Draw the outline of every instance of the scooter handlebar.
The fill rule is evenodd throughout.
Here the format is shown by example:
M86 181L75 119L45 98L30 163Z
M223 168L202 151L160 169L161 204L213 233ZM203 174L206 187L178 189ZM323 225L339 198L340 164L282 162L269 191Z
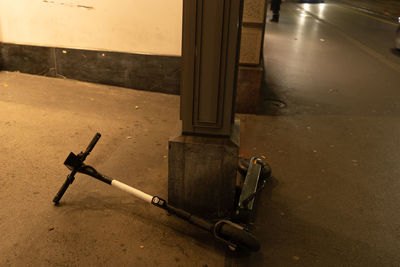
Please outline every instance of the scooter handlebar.
M53 200L54 204L58 205L59 203L59 202L66 191L71 183L73 182L76 171L72 171L67 177L66 180L56 195Z
M81 161L82 159L82 163L83 162L93 149L94 147L97 143L101 136L101 134L100 133L96 133L95 135L88 146L87 147L84 153L83 154Z
M75 163L70 166L65 163L64 164L73 171L67 176L67 177L64 183L56 195L53 200L54 204L56 204L57 205L68 188L70 184L72 184L75 178L75 175L80 167L83 163L94 147L97 143L101 136L101 134L97 132L84 152L82 152L77 156L72 153L68 156L66 162L72 157L72 158L74 162Z

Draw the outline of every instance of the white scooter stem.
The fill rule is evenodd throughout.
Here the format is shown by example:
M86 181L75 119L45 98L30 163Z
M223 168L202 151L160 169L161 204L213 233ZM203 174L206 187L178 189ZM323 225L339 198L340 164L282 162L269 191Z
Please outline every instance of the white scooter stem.
M153 196L150 195L145 193L144 192L134 188L116 180L112 180L111 183L111 185L115 187L139 198L150 204L152 203Z

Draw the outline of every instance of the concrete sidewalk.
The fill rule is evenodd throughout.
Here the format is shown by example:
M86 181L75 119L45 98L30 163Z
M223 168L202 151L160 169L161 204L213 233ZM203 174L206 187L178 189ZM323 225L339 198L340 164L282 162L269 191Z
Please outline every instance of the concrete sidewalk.
M97 131L103 134L101 139L87 160L88 164L93 164L100 172L152 194L167 198L167 141L179 117L179 97L175 96L80 82L15 73L0 72L0 237L0 266L224 266L225 248L208 234L139 200L83 175L79 175L64 196L61 207L52 206L52 199L69 172L62 164L69 152L81 152Z

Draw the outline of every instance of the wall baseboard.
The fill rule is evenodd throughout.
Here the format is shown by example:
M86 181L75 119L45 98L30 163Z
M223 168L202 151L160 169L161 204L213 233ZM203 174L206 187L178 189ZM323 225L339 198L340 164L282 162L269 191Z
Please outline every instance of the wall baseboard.
M4 43L0 43L0 70L14 71L51 77L59 77L79 80L89 82L105 84L130 88L134 89L174 94L180 94L181 56L173 56L149 55L115 52L49 47L35 46Z

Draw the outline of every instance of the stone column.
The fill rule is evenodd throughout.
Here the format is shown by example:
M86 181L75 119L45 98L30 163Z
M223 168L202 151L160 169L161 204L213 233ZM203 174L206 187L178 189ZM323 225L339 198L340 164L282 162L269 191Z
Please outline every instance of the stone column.
M240 50L240 61L236 106L236 112L245 113L257 113L258 110L260 90L262 85L263 73L263 47L267 6L267 0L244 0L242 31Z
M242 0L183 0L183 39L182 46L183 64L181 86L181 123L178 127L175 134L169 141L169 176L168 197L170 203L193 213L209 218L215 218L229 216L233 209L236 173L239 144L239 126L234 121L234 111L240 30L239 26L241 16Z

